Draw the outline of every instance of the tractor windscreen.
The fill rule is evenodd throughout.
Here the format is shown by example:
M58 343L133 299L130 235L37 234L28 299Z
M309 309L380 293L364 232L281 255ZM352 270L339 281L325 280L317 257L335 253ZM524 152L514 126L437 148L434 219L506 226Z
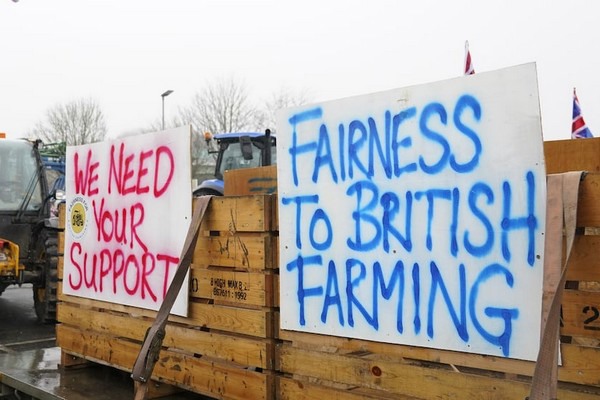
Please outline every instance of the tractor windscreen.
M24 205L24 211L33 210L39 210L42 206L42 189L39 181L38 168L38 164L32 144L26 141L15 141L3 140L0 144L0 212L5 211L17 211Z
M222 155L222 160L219 171L222 177L225 170L232 170L236 169L257 167L261 166L261 152L259 148L249 143L247 145L247 150L251 150L244 156L242 149L242 142L236 142L234 143L229 143Z
M250 139L246 136L232 140L223 140L220 144L222 152L219 169L216 173L216 178L223 179L223 175L226 170L231 170L245 168L251 168L263 166L263 154L262 150L264 146L262 143L262 137L258 139ZM271 160L270 164L276 164L277 155L276 152L276 143L273 138L271 141Z

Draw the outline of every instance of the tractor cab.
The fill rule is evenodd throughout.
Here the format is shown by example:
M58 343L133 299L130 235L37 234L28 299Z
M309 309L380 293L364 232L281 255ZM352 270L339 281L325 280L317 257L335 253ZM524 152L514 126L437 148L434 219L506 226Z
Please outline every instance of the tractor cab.
M209 149L209 153L217 154L214 176L216 178L206 180L193 190L194 196L207 195L223 195L224 189L223 175L226 170L231 170L243 168L251 168L276 164L276 137L267 129L265 133L252 132L224 133L213 135L209 133L204 134Z
M7 214L16 213L20 216L33 213L40 213L44 200L43 195L46 190L45 181L40 180L40 160L35 148L35 144L25 140L12 140L2 139L0 146L0 213Z
M40 321L52 321L55 317L57 277L57 241L58 235L57 226L50 226L50 214L51 204L55 199L55 193L50 190L45 166L40 151L43 145L39 140L34 141L22 139L16 140L5 139L0 136L0 295L9 285L33 284L35 310Z

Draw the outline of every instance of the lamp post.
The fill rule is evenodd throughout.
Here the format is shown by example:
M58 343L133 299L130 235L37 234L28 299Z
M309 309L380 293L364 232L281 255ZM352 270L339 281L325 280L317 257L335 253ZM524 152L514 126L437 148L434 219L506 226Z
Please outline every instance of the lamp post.
M166 129L165 128L164 115L164 103L165 97L173 93L173 90L168 90L161 94L162 102L162 130Z

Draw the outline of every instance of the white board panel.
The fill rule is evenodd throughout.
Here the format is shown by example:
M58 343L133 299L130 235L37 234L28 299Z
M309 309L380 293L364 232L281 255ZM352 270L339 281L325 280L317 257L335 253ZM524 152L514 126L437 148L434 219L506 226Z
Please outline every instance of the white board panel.
M525 65L434 83L282 110L277 120L281 293L281 325L284 329L531 360L535 360L539 346L545 218L545 172L537 80L535 64Z
M66 232L63 281L63 291L67 294L156 310L160 307L178 265L191 217L191 177L190 148L191 128L188 126L156 133L132 136L126 138L67 148L66 183ZM173 313L185 316L187 312L188 291L186 281L173 307Z

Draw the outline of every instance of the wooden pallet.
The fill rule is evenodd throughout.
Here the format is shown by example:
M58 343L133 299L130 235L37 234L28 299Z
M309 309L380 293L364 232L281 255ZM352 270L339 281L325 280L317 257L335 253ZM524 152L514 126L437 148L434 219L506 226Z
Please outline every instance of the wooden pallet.
M160 359L154 371L154 380L220 399L336 399L340 400L375 399L525 399L529 391L534 362L463 353L280 330L278 302L279 296L277 210L275 196L260 195L226 196L213 202L194 255L191 277L189 318L171 316ZM600 243L600 173L589 173L581 185L578 218L578 234L575 241L563 303L561 334L561 354L563 363L559 370L559 399L600 399L600 261L598 254ZM155 312L61 295L57 336L66 358L76 356L130 372L146 328L151 324ZM586 169L590 171L600 171L600 139L546 142L546 164L548 173Z
M275 335L276 303L273 289L277 274L274 262L272 223L273 196L257 195L240 197L221 197L212 199L196 246L192 263L189 292L190 298L188 317L171 316L167 325L163 347L152 377L155 381L169 384L187 390L217 398L230 399L275 399L275 374L274 365L276 345ZM66 295L60 290L60 302L58 310L57 341L64 354L64 363L73 363L75 357L131 372L147 328L151 325L156 313L152 311Z
M278 348L278 371L282 373L277 382L277 399L323 399L334 398L339 400L378 399L524 399L528 396L535 363L505 358L405 346L281 330L278 337L284 341ZM569 281L563 297L561 336L562 365L559 369L558 399L600 399L600 243L600 173L593 172L587 175L581 187L578 214L578 234L575 241L568 276ZM600 171L600 139L546 142L546 154L547 172L552 173L576 170Z

